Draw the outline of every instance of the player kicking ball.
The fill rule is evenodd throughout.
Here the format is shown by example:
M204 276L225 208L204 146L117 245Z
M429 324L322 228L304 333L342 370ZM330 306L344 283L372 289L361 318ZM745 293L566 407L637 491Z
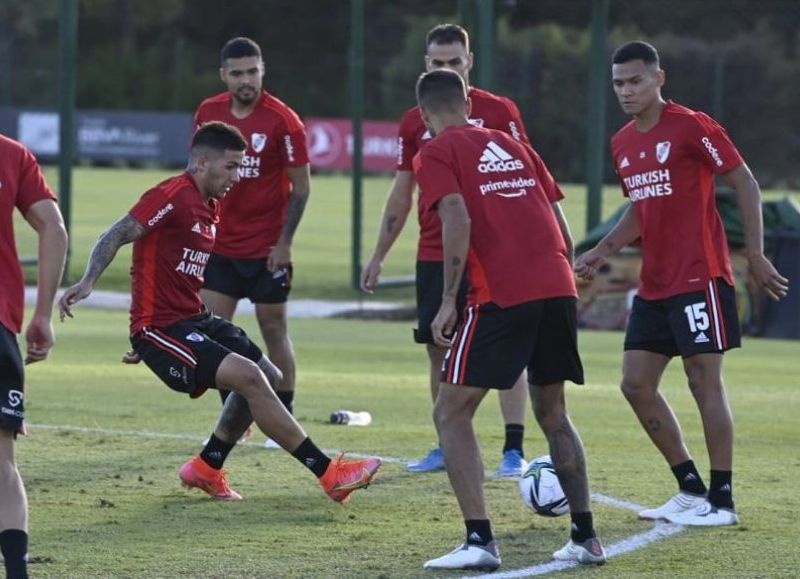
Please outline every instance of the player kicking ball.
M344 504L354 490L368 486L381 466L381 458L347 459L342 455L330 460L312 441L274 393L282 374L239 327L205 310L199 295L205 266L213 248L220 200L237 181L247 143L237 129L221 122L209 122L198 129L192 139L188 169L147 191L128 213L102 234L93 248L81 281L66 290L59 302L61 318L72 317L72 306L89 296L99 278L122 245L133 242L132 293L130 339L133 349L125 361L140 359L170 388L196 399L210 388L231 390L213 435L221 440L236 440L253 421L268 436L315 474L329 498ZM184 464L178 475L186 486L200 488L215 499L242 499L228 484L221 466L228 452L205 452Z

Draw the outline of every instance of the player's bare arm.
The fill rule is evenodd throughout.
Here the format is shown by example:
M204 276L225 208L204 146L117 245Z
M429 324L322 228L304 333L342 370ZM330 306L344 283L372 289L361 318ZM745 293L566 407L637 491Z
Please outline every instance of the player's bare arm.
M442 304L431 326L434 342L441 347L449 347L449 339L453 332L456 320L456 301L458 292L464 273L469 245L471 221L463 198L458 192L444 196L438 203L437 210L442 222L443 230L442 234L444 255L443 265L444 272Z
M72 317L71 306L89 296L96 282L104 271L113 260L119 248L138 239L144 235L145 229L139 222L130 215L126 214L99 237L93 248L85 271L80 281L66 290L59 301L60 317L62 321L67 317Z
M556 202L551 204L567 249L567 256L570 264L574 264L574 244L570 229L565 216L559 202Z
M51 321L51 317L57 289L63 274L67 248L67 234L61 214L55 201L49 199L37 202L30 206L25 213L24 218L38 234L39 242L38 259L39 269L36 306L25 333L27 347L25 360L25 364L34 363L45 359L54 343L54 335Z
M781 275L764 255L763 238L763 222L761 206L761 195L758 183L747 165L743 164L738 167L722 175L722 179L730 186L735 189L744 230L747 256L751 273L756 282L764 291L768 297L776 301L786 296L788 289L789 280Z
M575 259L574 270L579 277L587 281L593 279L599 269L606 261L606 257L616 252L635 241L641 235L632 206L629 205L618 222L610 232L598 243L596 247L582 254Z
M377 285L382 267L383 261L403 229L413 204L413 190L415 182L412 171L397 171L394 178L383 212L377 242L371 258L362 271L360 284L362 291L371 293Z
M294 235L301 221L310 193L310 165L306 164L301 167L291 167L286 170L291 184L291 192L288 199L287 218L276 246L271 251L267 261L267 270L276 271L291 264L291 247Z

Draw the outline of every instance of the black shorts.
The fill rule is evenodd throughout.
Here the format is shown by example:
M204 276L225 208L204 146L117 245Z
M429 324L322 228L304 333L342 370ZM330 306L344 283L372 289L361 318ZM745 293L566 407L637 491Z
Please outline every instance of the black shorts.
M413 331L414 341L421 344L434 344L431 329L431 324L440 308L443 290L443 261L417 261L416 266L416 288L418 327ZM466 277L464 277L458 292L456 303L456 312L460 315L466 305L467 287Z
M204 289L212 290L237 299L247 298L254 303L265 303L270 304L286 303L290 292L293 269L291 265L275 272L266 269L266 259L234 259L212 253L204 271Z
M207 312L163 328L145 327L130 338L134 349L149 368L171 389L188 394L193 398L201 396L207 389L216 387L215 381L217 370L223 359L231 353L237 353L257 363L263 355L260 349L252 342L241 328L219 317Z
M627 327L624 346L624 350L644 350L672 357L678 355L686 357L701 353L719 353L740 346L740 330L736 304L735 289L721 278L708 282L705 290L683 294L660 300L646 300L635 296Z
M507 389L513 386L524 369L528 369L528 379L531 384L542 386L568 380L578 384L584 384L583 369L577 346L577 300L573 297L558 297L528 302L507 308L501 308L493 304L466 307L462 324L458 329L443 364L442 381L447 383L499 389Z
M0 427L15 434L24 432L24 367L16 335L0 323Z

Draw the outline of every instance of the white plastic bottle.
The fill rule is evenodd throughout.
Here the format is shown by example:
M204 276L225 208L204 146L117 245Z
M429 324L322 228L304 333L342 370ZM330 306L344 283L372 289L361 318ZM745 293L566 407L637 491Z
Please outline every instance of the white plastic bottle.
M371 414L365 411L357 412L345 410L341 410L332 413L330 417L330 422L333 424L339 424L351 426L366 426L370 424L372 420Z

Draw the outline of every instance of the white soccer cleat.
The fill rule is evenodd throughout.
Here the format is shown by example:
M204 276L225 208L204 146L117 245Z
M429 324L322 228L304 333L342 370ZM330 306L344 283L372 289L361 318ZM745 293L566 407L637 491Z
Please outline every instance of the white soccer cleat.
M596 536L585 541L577 543L570 539L564 547L553 553L553 559L560 561L575 561L582 564L603 565L606 561L606 554L601 542Z
M692 526L728 526L737 525L739 521L738 515L734 510L720 507L715 507L705 500L693 509L667 516L667 521L678 524Z
M496 541L491 541L488 545L483 546L463 544L451 552L441 557L427 561L424 565L424 569L460 569L469 570L492 571L498 568L501 564L501 560L498 547Z
M267 438L263 444L263 448L270 450L281 450L282 448L277 442L270 438Z
M692 494L681 491L669 499L666 503L659 507L652 509L646 509L639 512L638 518L648 520L667 520L670 515L677 514L692 510L707 501L705 496Z

